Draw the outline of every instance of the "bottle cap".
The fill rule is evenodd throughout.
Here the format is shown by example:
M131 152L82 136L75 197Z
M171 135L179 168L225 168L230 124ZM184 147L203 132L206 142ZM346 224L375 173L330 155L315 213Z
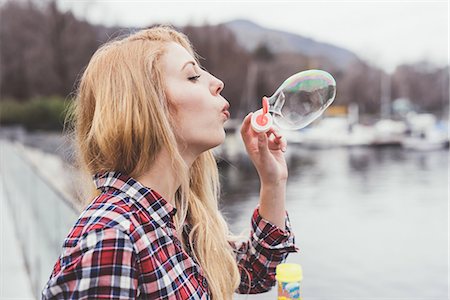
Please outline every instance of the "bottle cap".
M283 282L292 282L301 281L303 278L302 269L300 265L299 264L287 263L283 263L276 266L276 280Z

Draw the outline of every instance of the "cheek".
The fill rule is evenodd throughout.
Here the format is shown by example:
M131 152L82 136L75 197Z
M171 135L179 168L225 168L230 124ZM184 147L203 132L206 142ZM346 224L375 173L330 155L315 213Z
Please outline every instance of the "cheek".
M203 139L209 135L213 134L212 131L217 131L220 116L217 112L217 108L212 103L208 103L208 96L203 94L203 91L194 89L188 86L189 87L181 87L172 93L166 93L168 97L172 115L177 129L177 134L184 139L196 140Z
M214 142L218 139L222 139L224 134L224 130L218 115L217 118L212 112L211 108L202 109L197 106L187 106L184 110L179 112L177 119L178 133L184 140L190 143L198 144Z
M176 111L176 115L178 120L187 121L194 124L205 122L212 119L214 117L210 114L215 110L210 103L206 103L204 99L201 95L191 95L181 95L173 101L173 106Z

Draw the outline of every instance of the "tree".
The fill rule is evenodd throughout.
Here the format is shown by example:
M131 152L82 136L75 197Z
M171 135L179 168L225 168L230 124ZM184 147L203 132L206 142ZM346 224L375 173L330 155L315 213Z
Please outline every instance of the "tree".
M0 55L0 63L2 67L1 86L1 98L7 97L24 100L37 96L59 95L65 97L73 90L73 86L79 73L86 64L100 43L95 27L86 22L78 21L70 12L62 13L58 10L54 1L46 1L39 6L32 2L17 2L9 1L0 8L0 18L1 22L0 33L1 48Z
M438 68L426 62L420 62L415 64L403 65L397 67L393 75L393 93L395 98L408 98L416 106L427 112L431 112L442 115L446 108L448 109L449 93L449 67L444 67Z

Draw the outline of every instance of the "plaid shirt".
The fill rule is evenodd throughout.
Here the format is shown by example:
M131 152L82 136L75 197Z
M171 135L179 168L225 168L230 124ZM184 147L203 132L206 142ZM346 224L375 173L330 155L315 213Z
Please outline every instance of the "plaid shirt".
M104 172L94 176L95 185L102 191L82 213L63 244L63 250L42 293L42 299L210 299L207 280L199 264L182 247L172 219L177 210L165 200L154 190L146 187L132 178L117 172ZM237 264L241 272L241 283L236 293L260 293L269 290L275 283L275 267L285 260L289 252L297 252L287 213L285 231L261 218L257 207L252 216L252 231L249 240L243 243L230 243L235 250Z

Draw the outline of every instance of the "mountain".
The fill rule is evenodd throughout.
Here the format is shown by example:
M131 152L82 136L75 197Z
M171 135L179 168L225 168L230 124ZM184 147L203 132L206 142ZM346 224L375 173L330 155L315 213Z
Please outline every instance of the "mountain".
M359 59L357 55L349 50L326 43L316 41L312 39L295 34L263 27L257 24L247 20L234 20L223 24L235 34L238 41L246 50L252 51L261 44L265 44L273 53L288 52L300 53L312 57L325 57L339 67L344 68L354 61Z

